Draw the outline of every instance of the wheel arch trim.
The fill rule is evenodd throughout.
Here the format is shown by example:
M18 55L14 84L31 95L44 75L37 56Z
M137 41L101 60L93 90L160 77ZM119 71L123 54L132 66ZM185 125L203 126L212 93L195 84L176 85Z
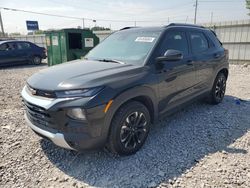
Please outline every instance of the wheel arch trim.
M140 87L135 87L131 89L129 89L117 96L113 99L113 102L110 108L107 112L105 116L104 125L102 132L103 135L107 135L108 136L110 128L111 123L114 116L118 109L127 102L136 98L141 97L146 97L151 100L151 101L153 105L153 118L155 122L158 118L158 112L157 97L153 90L149 87L145 86L138 86Z

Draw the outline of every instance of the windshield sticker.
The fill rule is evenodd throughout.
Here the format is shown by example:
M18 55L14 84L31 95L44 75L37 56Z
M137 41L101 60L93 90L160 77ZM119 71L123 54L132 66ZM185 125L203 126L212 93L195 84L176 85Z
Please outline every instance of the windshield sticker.
M150 42L150 43L154 41L156 39L153 37L137 37L135 41L136 42Z

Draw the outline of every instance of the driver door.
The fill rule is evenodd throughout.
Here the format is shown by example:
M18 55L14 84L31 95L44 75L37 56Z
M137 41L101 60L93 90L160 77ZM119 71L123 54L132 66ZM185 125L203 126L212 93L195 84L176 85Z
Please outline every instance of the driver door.
M166 33L160 49L160 55L158 56L163 56L166 51L170 49L175 50L182 52L183 56L182 60L174 61L164 61L160 63L162 67L158 73L159 77L159 94L160 98L159 107L159 112L162 114L174 107L184 102L190 98L194 92L195 80L195 71L193 63L193 58L190 52L187 37L185 32L176 30L171 30Z

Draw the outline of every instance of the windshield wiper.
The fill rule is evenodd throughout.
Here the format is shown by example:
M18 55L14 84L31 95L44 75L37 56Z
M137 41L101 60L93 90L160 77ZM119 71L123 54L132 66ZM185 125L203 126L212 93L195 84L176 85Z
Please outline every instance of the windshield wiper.
M99 59L96 61L106 62L117 63L122 64L126 64L124 62L113 59Z

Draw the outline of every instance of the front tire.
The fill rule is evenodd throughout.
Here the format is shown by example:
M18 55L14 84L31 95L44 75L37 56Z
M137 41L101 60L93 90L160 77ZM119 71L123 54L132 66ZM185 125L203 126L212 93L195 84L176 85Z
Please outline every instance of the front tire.
M226 82L227 80L224 74L223 73L219 73L216 78L214 82L214 84L212 89L209 95L209 102L212 104L217 104L221 103L224 97L226 89Z
M124 105L118 109L117 113L115 114L111 124L111 128L108 142L107 146L108 150L115 154L122 155L130 155L136 153L143 145L148 135L150 126L150 115L148 109L140 102L133 101Z

